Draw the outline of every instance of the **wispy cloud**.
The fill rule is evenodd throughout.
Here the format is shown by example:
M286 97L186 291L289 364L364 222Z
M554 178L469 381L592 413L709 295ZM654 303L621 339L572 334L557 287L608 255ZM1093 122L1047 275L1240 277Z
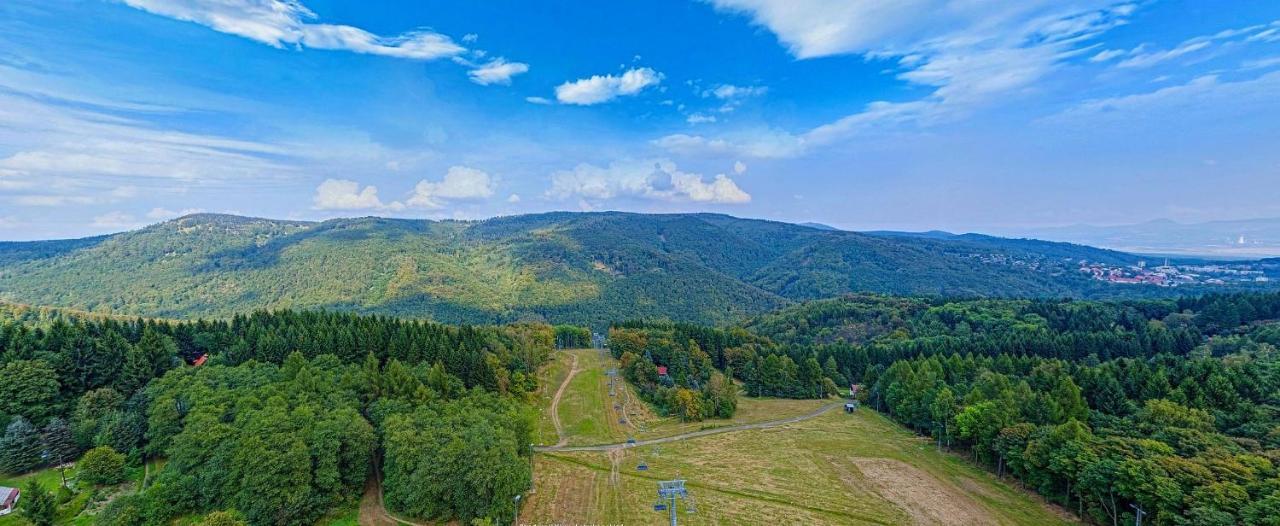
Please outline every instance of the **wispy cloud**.
M1280 110L1280 101L1273 95L1280 91L1280 72L1273 71L1253 78L1230 81L1224 81L1216 75L1201 76L1183 84L1161 88L1153 91L1085 101L1067 110L1042 120L1044 123L1086 126L1096 126L1099 122L1131 124L1175 116L1185 119L1196 113L1218 116L1219 120L1233 114L1264 114Z
M1135 8L1127 2L1100 0L1033 0L1022 2L972 2L957 0L925 0L918 2L877 1L834 3L819 0L708 0L719 9L747 15L756 24L771 30L793 55L800 59L849 54L896 63L898 79L932 89L930 94L917 100L869 103L863 111L798 134L775 130L740 132L740 138L672 135L656 140L654 144L676 151L707 151L764 157L791 157L842 139L869 128L880 128L908 122L927 124L957 118L1032 86L1087 49L1087 41L1122 23Z
M584 105L592 105L607 102L621 96L636 95L648 87L658 85L663 78L662 74L650 68L632 68L619 75L597 75L587 78L566 82L557 87L555 91L557 100L563 104Z
M468 74L473 83L484 85L498 84L503 85L510 85L512 77L528 72L529 68L527 64L516 62L508 62L502 58L497 58L470 70Z
M427 30L419 30L388 37L376 35L354 26L313 23L317 16L297 0L123 0L127 5L159 15L200 24L221 32L236 35L281 48L287 45L320 49L339 50L417 60L429 60L459 55L467 50L447 36Z
M1275 33L1280 25L1280 21L1269 25L1262 24L1223 30L1213 34L1194 37L1183 41L1173 48L1165 49L1155 49L1153 45L1143 44L1130 50L1110 49L1099 52L1090 59L1093 62L1104 62L1123 57L1115 66L1122 68L1147 68L1186 56L1196 55L1211 50L1216 46L1229 42L1253 42L1266 40L1269 33Z
M713 115L706 115L699 113L695 113L690 115L685 120L690 124L714 123L718 119Z
M144 224L132 215L121 211L112 211L94 217L91 224L92 227L102 229L125 230L135 228Z
M724 84L712 89L705 90L701 93L703 97L713 97L723 100L729 100L760 96L766 94L769 89L765 86L739 86L728 84Z

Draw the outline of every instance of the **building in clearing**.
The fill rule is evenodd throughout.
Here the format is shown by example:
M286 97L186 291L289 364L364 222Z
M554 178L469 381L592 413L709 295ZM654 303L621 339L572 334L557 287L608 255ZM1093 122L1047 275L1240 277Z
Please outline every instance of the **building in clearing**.
M0 487L0 516L8 515L10 513L15 509L21 492L17 488Z

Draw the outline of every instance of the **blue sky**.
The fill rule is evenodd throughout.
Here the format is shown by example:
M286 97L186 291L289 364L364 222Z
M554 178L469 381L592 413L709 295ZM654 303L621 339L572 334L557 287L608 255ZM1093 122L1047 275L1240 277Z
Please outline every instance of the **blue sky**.
M367 215L434 218L473 218L551 210L710 211L791 221L817 221L847 228L1008 232L1075 223L1114 224L1165 218L1186 221L1280 216L1280 3L1247 1L967 0L734 0L629 2L218 0L9 0L0 5L0 239L71 237L125 230L198 210L304 220Z

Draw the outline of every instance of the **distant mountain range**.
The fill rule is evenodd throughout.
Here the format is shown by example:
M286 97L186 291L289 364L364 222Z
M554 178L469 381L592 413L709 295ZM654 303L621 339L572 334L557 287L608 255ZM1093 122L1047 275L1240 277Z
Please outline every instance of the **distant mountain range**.
M1039 229L1017 233L1025 236L1104 247L1134 253L1180 256L1255 258L1280 256L1280 218L1222 221L1188 224L1165 220L1159 220L1138 224L1114 226L1093 226L1085 225Z
M798 301L856 292L966 296L1055 296L1089 297L1173 293L1156 287L1119 287L1087 278L1078 271L1078 260L1129 266L1140 259L1129 254L1064 243L940 233L863 233L710 214L653 215L612 213L551 213L497 218L480 221L438 221L374 218L340 219L316 223L214 215L193 215L130 232L79 240L0 243L0 300L109 313L173 317L224 316L259 308L323 308L480 323L534 320L600 325L629 318L665 318L710 323L734 321Z

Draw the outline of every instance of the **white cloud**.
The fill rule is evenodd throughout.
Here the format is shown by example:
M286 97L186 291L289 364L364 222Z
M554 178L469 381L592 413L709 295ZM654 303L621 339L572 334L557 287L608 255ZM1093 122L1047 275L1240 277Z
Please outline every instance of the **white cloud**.
M147 219L158 220L166 220L205 212L205 210L200 208L187 208L175 211L160 207L156 207L149 211L146 215Z
M775 130L737 132L737 137L666 136L653 142L658 146L684 153L729 153L759 157L793 157L866 131L904 124L928 125L961 118L983 107L1006 102L1010 96L1028 90L1067 61L1088 49L1087 41L1125 21L1135 8L1119 0L1027 0L1016 2L977 2L966 0L870 0L858 2L836 2L825 0L708 0L719 9L747 15L754 23L772 31L796 58L804 59L847 54L896 63L898 79L933 89L927 96L911 101L870 103L862 111L799 134Z
M1180 57L1209 47L1211 42L1205 40L1186 42L1173 49L1151 52L1147 52L1144 47L1135 48L1130 57L1119 62L1116 67L1127 68L1141 68L1148 67Z
M717 118L713 115L706 115L699 113L695 113L688 116L686 120L690 124L713 123L717 121Z
M408 199L407 204L411 206L436 209L444 207L447 202L458 200L479 200L491 197L496 189L496 181L487 173L481 170L463 166L452 166L447 172L442 180L438 182L423 180L416 185L413 195Z
M1251 42L1280 42L1280 23L1275 23L1272 28L1266 29L1254 35L1250 36L1247 40Z
M127 213L119 211L114 211L99 215L94 217L91 226L102 229L127 229L134 228L142 225L133 216Z
M396 202L386 204L379 198L377 188L371 185L361 188L359 183L354 181L337 179L327 179L319 185L313 198L313 208L317 210L397 210L403 208L403 204Z
M1248 27L1228 29L1209 35L1199 36L1185 40L1172 49L1150 50L1148 45L1144 44L1128 51L1118 50L1107 50L1090 60L1102 61L1119 56L1128 56L1116 64L1119 68L1146 68L1209 49L1216 44L1223 42L1254 42L1268 39L1266 34L1276 32L1276 29L1266 29L1268 25L1254 25ZM1280 20L1271 25L1280 27ZM1099 58L1105 53L1105 57Z
M498 84L510 86L512 77L526 72L530 69L527 64L516 62L508 62L501 58L497 58L483 65L477 67L469 71L469 77L475 84L486 85Z
M1106 49L1090 57L1089 62L1105 62L1127 54L1127 52L1123 50L1113 49Z
M563 104L592 105L609 101L618 97L638 94L647 87L659 84L663 75L648 67L629 69L619 76L609 75L596 75L589 78L566 82L555 88L556 99Z
M320 49L343 50L361 53L420 60L429 60L459 55L467 50L444 35L429 31L413 31L390 37L379 36L354 26L310 23L317 16L296 0L123 0L127 5L159 15L200 24L221 32L236 35L281 48L287 45Z
M712 90L703 90L702 97L713 97L724 100L754 97L764 95L769 89L764 86L738 86L727 84L723 84Z
M509 203L518 203L521 201L521 197L517 194L512 193L514 194L510 194L506 200Z
M674 162L666 159L616 161L604 167L583 163L570 170L557 171L552 174L552 187L547 191L548 196L559 199L576 198L583 200L595 199L599 200L626 197L670 201L686 201L721 204L738 204L751 202L751 196L726 175L720 174L707 181L702 175L680 171Z
M1041 120L1046 123L1093 127L1103 124L1141 125L1156 119L1174 119L1179 121L1199 116L1221 122L1233 122L1229 117L1248 115L1265 115L1280 109L1280 101L1273 95L1280 92L1280 71L1273 71L1252 79L1224 82L1215 75L1202 76L1180 85L1165 87L1149 92L1086 101L1057 115Z
M1249 60L1241 64L1241 70L1265 69L1274 66L1280 65L1280 56ZM3 185L3 180L0 180L0 184Z
M747 130L728 134L724 137L710 138L698 135L680 134L672 134L653 140L652 144L658 147L677 154L694 155L707 153L737 155L758 158L786 158L800 155L809 147L803 137L778 130Z
M169 179L189 184L231 180L273 182L292 174L292 169L283 162L293 153L275 144L163 129L137 113L119 113L100 107L87 107L74 100L21 90L9 92L0 89L0 144L8 145L9 156L0 157L0 184L8 188L44 186L51 180L62 180L103 190L104 181Z
M733 166L733 170L735 174L740 175L744 174L748 168L746 164L741 161L736 161Z
M542 105L547 105L552 103L552 101L546 98L537 96L529 96L531 97L526 97L526 101L530 103Z
M477 41L479 37L476 33L469 33L464 35L461 39L464 42L468 43L472 43Z

